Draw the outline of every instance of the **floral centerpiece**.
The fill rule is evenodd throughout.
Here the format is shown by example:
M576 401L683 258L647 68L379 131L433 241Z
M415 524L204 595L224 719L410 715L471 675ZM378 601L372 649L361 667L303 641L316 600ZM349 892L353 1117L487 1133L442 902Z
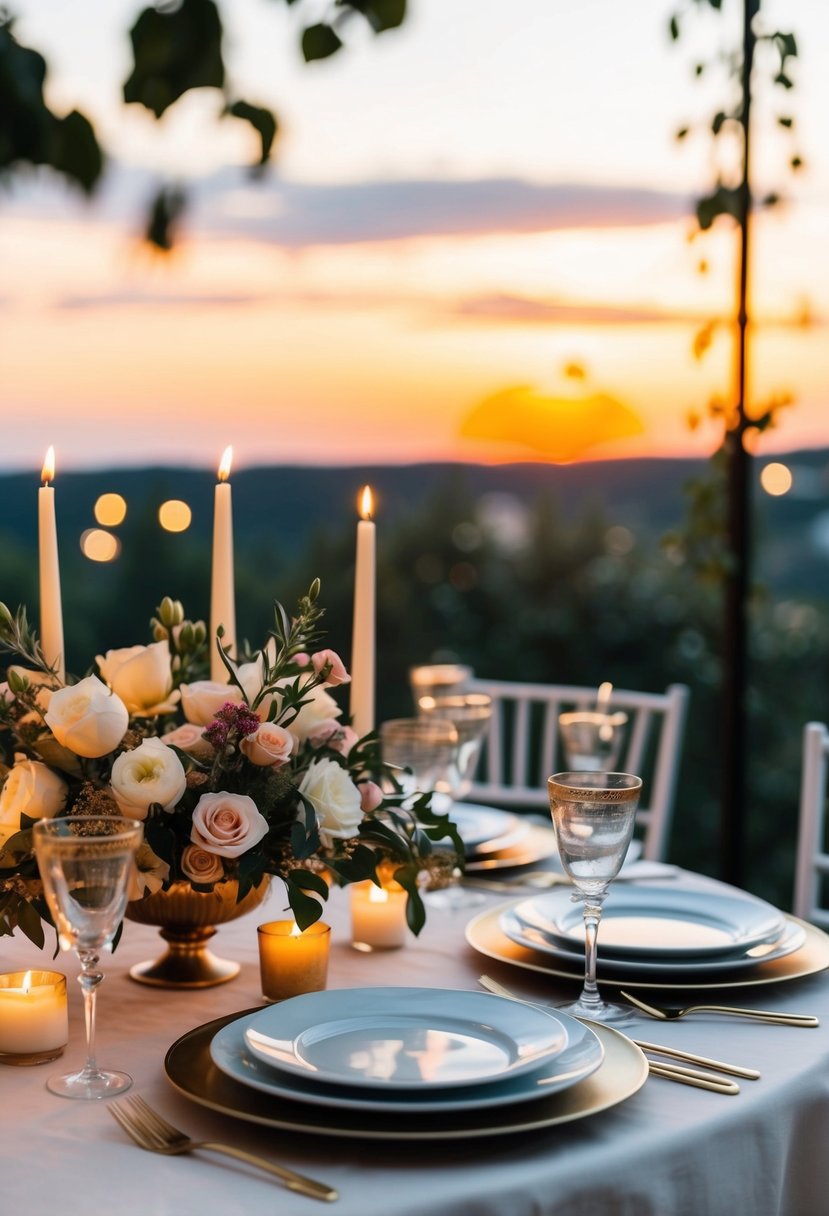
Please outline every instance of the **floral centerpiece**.
M408 892L407 917L415 934L425 921L418 877L449 850L460 853L462 846L449 817L432 812L428 795L406 800L392 772L382 765L375 734L361 739L344 722L332 691L350 680L340 657L321 643L318 579L300 600L292 618L276 603L273 627L262 649L235 661L216 638L229 677L226 684L205 679L208 634L203 622L186 620L181 604L165 597L151 622L153 641L96 656L97 670L74 682L62 682L46 661L23 607L13 614L0 603L0 648L21 662L9 665L0 696L0 936L18 927L38 946L44 942L42 921L49 919L32 848L32 823L45 816L114 814L140 820L145 824L133 898L154 894L182 882L203 893L234 881L239 902L269 874L283 879L294 918L303 929L319 918L331 881L343 885L388 873Z

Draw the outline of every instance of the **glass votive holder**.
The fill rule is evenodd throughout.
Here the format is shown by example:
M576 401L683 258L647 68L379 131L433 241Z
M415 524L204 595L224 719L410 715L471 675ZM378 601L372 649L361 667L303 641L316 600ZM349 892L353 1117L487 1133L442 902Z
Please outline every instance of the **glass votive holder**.
M262 993L267 1001L276 1001L306 993L326 988L330 943L330 926L319 921L302 931L293 920L280 920L259 925L257 929Z
M470 666L454 663L441 663L415 666L409 669L409 679L415 705L417 706L422 696L434 696L464 691L468 688L469 683L474 677L474 671Z
M353 947L364 952L396 949L405 945L409 931L406 916L407 893L397 882L389 881L378 887L371 879L362 882L351 884L349 888Z
M33 970L0 974L0 1063L24 1066L40 1064L56 1059L62 1054L68 1041L68 1011L66 977L61 972Z
M559 714L559 725L567 768L572 771L614 771L618 763L624 737L624 729L628 720L627 715L621 711L612 714L584 711L575 711Z

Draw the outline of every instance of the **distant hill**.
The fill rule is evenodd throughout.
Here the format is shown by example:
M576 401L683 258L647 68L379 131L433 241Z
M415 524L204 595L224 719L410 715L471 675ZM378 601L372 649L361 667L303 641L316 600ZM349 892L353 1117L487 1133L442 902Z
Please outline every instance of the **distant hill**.
M558 466L533 463L490 466L473 464L415 464L407 466L329 467L274 466L241 470L232 477L235 530L239 552L277 545L287 559L299 552L316 531L341 529L356 517L359 487L368 482L376 492L378 528L390 527L419 504L442 493L464 493L474 500L484 495L507 495L521 506L530 507L542 494L554 498L563 517L571 520L600 504L607 521L631 527L642 541L654 540L682 521L687 507L683 486L706 469L705 461L655 459L580 463ZM786 593L829 595L829 451L810 451L789 454L785 459L796 474L792 493L778 500L758 492L758 538L761 576ZM189 539L192 548L209 546L214 479L212 471L165 467L60 473L56 485L62 549L94 523L93 506L100 493L116 491L127 500L130 520L154 516L162 500L179 497L190 504L194 517ZM3 546L35 554L38 472L0 475L0 599L3 595Z

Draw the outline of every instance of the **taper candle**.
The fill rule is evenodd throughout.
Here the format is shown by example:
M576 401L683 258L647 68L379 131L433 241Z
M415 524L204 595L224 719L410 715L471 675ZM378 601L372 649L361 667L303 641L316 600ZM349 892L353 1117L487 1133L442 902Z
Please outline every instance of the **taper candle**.
M42 469L42 484L38 492L39 580L40 602L40 639L44 655L48 663L54 666L62 683L65 677L64 638L54 488L51 484L55 471L55 449L50 445Z
M215 488L211 590L210 636L210 660L211 680L218 682L229 682L229 675L217 648L216 635L219 625L223 626L222 646L234 653L236 632L232 508L231 488L229 478L233 452L230 446L225 449L219 466L217 483Z
M375 567L376 563L375 548L376 543L372 493L369 486L365 486L361 494L360 517L357 526L351 667L351 684L350 707L353 728L360 738L374 729L375 699L375 622L376 610Z

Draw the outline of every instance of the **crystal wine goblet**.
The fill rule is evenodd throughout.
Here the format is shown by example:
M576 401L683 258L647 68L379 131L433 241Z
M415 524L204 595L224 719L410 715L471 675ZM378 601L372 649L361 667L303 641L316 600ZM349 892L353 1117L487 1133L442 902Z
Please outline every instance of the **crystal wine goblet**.
M446 809L451 818L453 803L466 796L470 789L492 713L492 701L490 695L478 693L456 693L452 694L422 696L418 703L419 712L427 720L438 718L451 721L457 730L458 742L451 765L447 771L447 791L450 801ZM433 905L457 910L483 902L483 895L462 889L460 882L462 871L457 865L452 871L450 884L429 897Z
M614 771L618 763L627 722L627 715L622 712L610 714L594 711L573 711L560 714L558 718L566 765L570 771Z
M86 1063L78 1073L51 1077L46 1086L60 1097L98 1099L121 1093L130 1087L132 1080L127 1073L101 1071L95 1059L95 1036L96 990L103 976L98 966L100 951L111 943L124 914L135 854L143 835L142 823L113 816L72 816L37 821L33 830L35 852L45 895L63 950L74 949L83 967L78 980L83 991L86 1034Z
M572 899L582 901L585 933L585 975L583 989L577 1001L561 1007L565 1012L604 1023L619 1024L634 1016L633 1010L602 1000L596 983L597 937L603 906L610 883L618 874L631 840L642 782L640 777L625 773L569 771L548 778L548 790L553 824L563 868L579 891Z
M456 663L439 663L410 667L409 672L409 679L415 707L422 696L434 696L465 691L475 674L470 666Z

